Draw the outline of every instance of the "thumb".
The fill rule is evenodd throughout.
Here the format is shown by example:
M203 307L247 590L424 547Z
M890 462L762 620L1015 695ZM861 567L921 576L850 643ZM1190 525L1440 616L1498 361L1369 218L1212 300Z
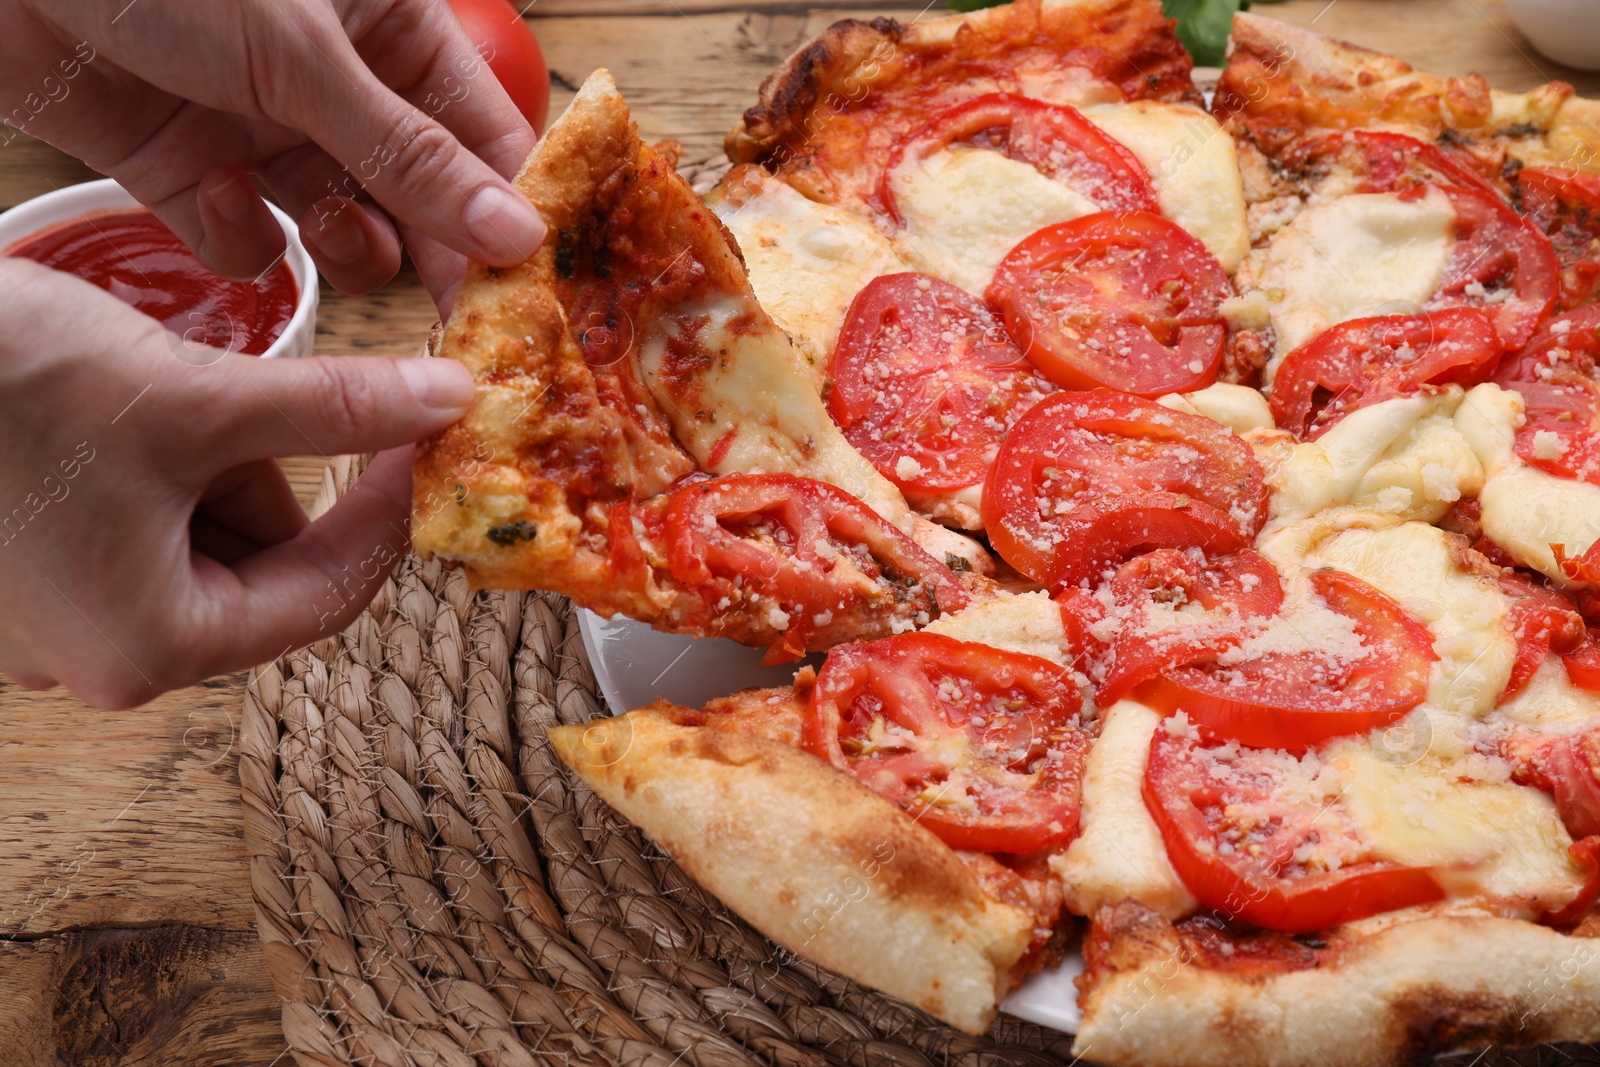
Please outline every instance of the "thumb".
M471 373L456 360L437 358L322 357L276 360L230 355L205 370L220 372L212 382L207 404L215 423L215 455L225 468L264 457L312 454L330 455L380 451L412 442L439 431L461 418L472 404L476 389Z
M409 546L411 448L399 448L377 455L357 482L331 509L291 539L258 552L230 566L202 560L199 571L209 594L189 647L210 674L232 671L268 660L292 648L342 630L362 611Z

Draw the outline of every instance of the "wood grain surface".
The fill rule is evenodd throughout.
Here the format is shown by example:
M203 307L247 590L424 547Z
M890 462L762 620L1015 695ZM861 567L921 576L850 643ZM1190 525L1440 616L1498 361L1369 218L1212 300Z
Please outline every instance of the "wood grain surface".
M62 692L23 693L0 677L0 1065L269 1065L286 1058L273 994L253 927L236 767L242 674L167 695L137 710L108 712L87 708ZM753 100L760 81L791 49L838 17L890 14L907 21L942 10L900 0L871 8L830 0L807 3L715 0L534 0L525 11L550 60L556 109L596 65L612 69L647 138L676 137L691 164L717 155L726 129ZM1567 71L1538 56L1514 29L1496 0L1288 0L1256 10L1399 55L1422 67L1453 74L1476 70L1502 89L1523 89L1553 78L1567 79L1588 95L1600 95L1600 74ZM411 355L436 316L414 273L407 271L379 293L355 299L324 288L318 332L319 352ZM39 143L19 138L0 148L0 208L94 175L81 165ZM315 493L326 457L286 458L283 463L304 503Z

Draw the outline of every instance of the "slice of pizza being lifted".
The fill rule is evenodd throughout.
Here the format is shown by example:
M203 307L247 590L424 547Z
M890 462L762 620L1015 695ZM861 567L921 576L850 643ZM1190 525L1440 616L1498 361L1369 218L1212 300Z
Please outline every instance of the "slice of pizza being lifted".
M911 629L966 601L966 593L945 560L957 560L972 582L988 560L974 543L913 517L900 494L844 440L809 384L787 338L753 299L736 247L668 161L641 142L612 80L596 73L534 152L516 181L550 225L551 238L528 263L508 269L472 264L436 353L466 363L479 383L478 399L462 422L419 446L414 479L413 543L420 554L463 566L475 586L556 589L597 612L625 614L664 630L733 638L788 658L844 640ZM915 532L941 554L936 559L912 537Z

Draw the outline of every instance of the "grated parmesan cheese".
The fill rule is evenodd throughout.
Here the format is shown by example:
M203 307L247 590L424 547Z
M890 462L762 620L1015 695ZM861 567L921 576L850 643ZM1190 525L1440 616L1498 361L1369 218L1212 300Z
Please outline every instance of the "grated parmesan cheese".
M1539 430L1534 433L1533 444L1533 453L1535 458L1548 461L1558 460L1566 451L1566 446L1558 434L1548 430Z

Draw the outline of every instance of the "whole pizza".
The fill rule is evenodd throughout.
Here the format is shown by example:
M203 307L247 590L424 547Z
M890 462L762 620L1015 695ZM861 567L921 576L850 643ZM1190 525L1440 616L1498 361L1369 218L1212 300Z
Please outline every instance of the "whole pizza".
M433 349L474 371L479 398L466 419L418 448L413 543L486 587L541 588L669 632L736 639L796 668L792 685L731 693L701 709L658 702L548 739L596 794L665 848L690 876L783 947L979 1034L1017 983L1081 950L1075 1052L1109 1064L1391 1065L1489 1044L1600 1039L1600 237L1600 106L1559 83L1509 94L1245 13L1235 19L1229 59L1208 105L1158 0L1020 0L964 16L840 22L789 58L726 139L732 168L703 200L676 171L673 145L644 145L609 74L595 72L516 179L551 226L546 247L519 268L474 266Z

